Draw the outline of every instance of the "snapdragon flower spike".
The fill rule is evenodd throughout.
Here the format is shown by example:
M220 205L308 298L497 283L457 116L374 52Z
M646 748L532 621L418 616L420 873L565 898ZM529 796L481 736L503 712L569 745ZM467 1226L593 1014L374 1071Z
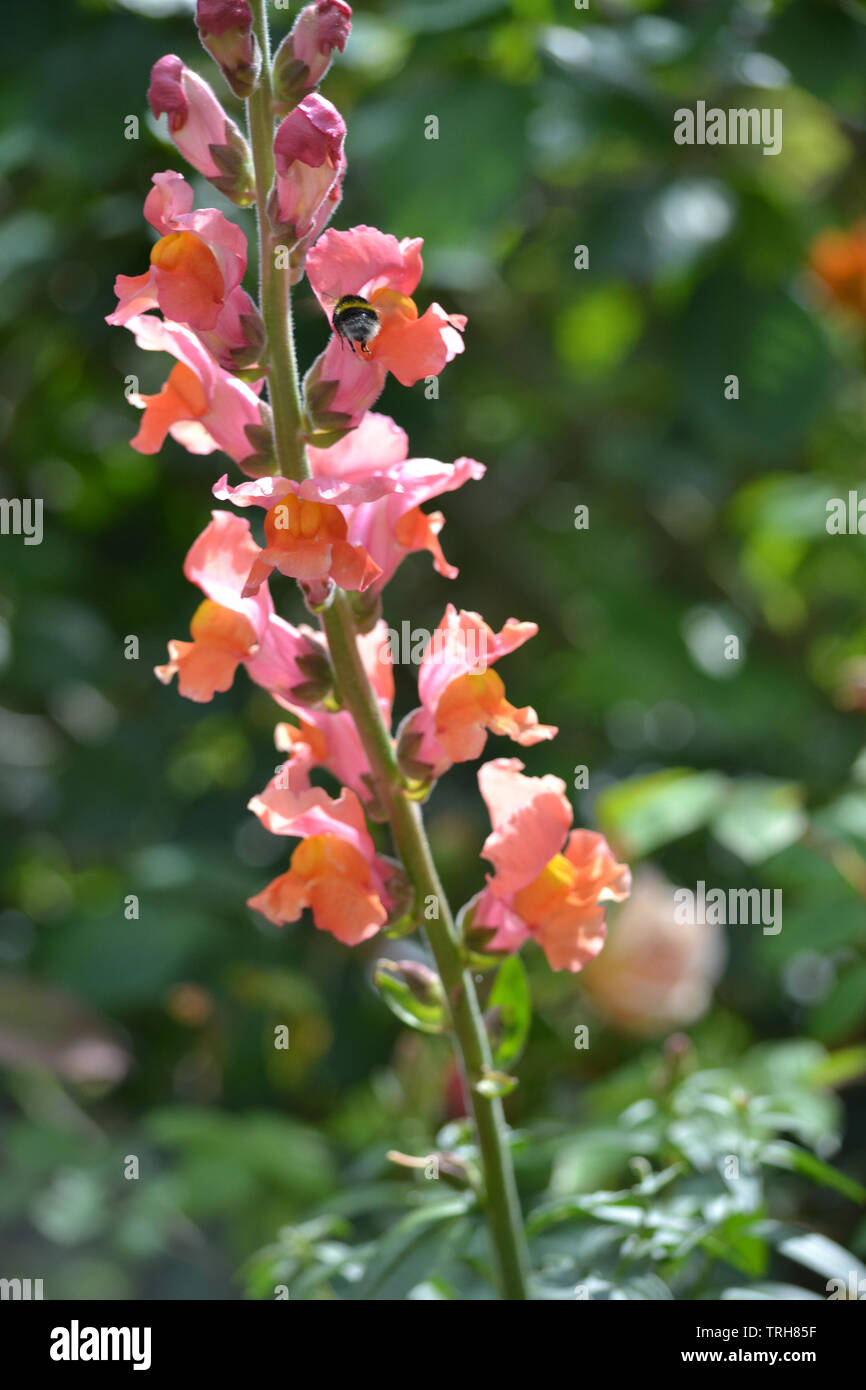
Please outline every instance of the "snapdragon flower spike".
M505 736L526 747L555 736L557 728L540 724L534 708L517 709L506 700L504 684L492 665L501 657L517 649L537 633L537 624L509 619L497 635L477 612L457 611L450 603L422 658L418 681L421 708L406 718L401 730L400 749L401 764L411 777L438 778L454 763L469 761L482 755L488 732Z
M358 797L346 787L335 801L318 787L298 794L270 786L248 805L270 833L304 838L292 854L289 869L247 902L275 925L298 920L304 908L310 908L316 928L330 933L346 945L356 945L377 934L388 919L391 898L387 886L394 868L376 853Z
M330 66L334 50L343 53L351 28L352 8L342 0L316 0L301 10L290 33L280 45L275 55L273 79L276 110L281 114L318 86Z
M238 666L243 664L249 677L280 702L299 701L310 692L310 675L315 671L323 673L328 664L316 635L308 628L296 628L275 614L267 586L262 586L256 597L242 598L241 587L259 552L247 520L229 512L213 511L211 521L189 549L184 565L185 577L206 595L190 622L192 642L173 640L168 644L169 662L155 669L159 679L166 684L177 674L180 695L197 702L210 702L214 694L230 689ZM330 682L324 681L321 694Z
M296 716L297 724L285 722L277 725L275 732L276 747L290 756L271 784L278 788L287 787L297 794L309 788L309 774L314 767L323 767L355 792L365 804L374 802L372 772L355 723L349 712L343 709L332 711L320 708L304 708L292 697L285 698L273 691L278 704ZM380 620L371 631L356 638L359 654L377 699L386 727L390 728L394 695L393 673L386 624Z
M275 182L268 204L268 213L274 232L293 246L322 230L338 205L346 163L344 148L346 129L342 116L331 103L317 94L310 94L279 125L274 142Z
M139 429L130 445L144 455L159 452L168 433L193 454L208 454L220 448L243 470L254 475L274 465L259 449L267 432L263 420L263 407L255 388L225 371L214 360L194 333L183 325L160 319L153 314L129 317L125 325L135 336L138 346L146 350L168 352L178 360L160 392L152 395L130 394L129 401L145 412Z
M147 96L154 117L167 116L169 134L176 147L186 160L228 198L239 206L249 206L255 199L255 181L250 150L238 127L226 114L211 87L175 55L166 55L154 65Z
M196 23L202 44L218 64L233 92L242 99L247 98L256 87L261 66L261 56L253 30L253 18L248 0L197 0Z
M119 306L105 321L120 326L132 316L158 307L166 318L184 324L199 333L214 331L220 336L227 317L233 322L240 319L251 301L240 288L247 264L247 244L245 234L215 209L193 210L193 190L181 175L172 170L153 175L153 186L144 203L145 217L161 235L151 250L149 271L137 277L118 276L114 284Z
M515 952L530 936L540 944L553 970L578 971L602 950L606 933L604 900L622 901L630 895L631 875L628 867L616 861L603 835L585 830L571 830L572 812L563 780L553 776L525 777L519 760L499 759L482 765L478 775L480 789L490 815L492 828L481 853L496 869L474 904L472 927L495 929L490 950Z
M404 387L438 374L463 348L462 332L466 325L465 315L449 315L435 302L420 316L412 296L422 276L421 238L397 238L364 225L343 232L330 229L320 236L306 257L307 278L330 322L338 299L351 294L367 301L378 317L378 331L362 352L350 349L336 334L308 372L304 388L305 402L313 429L354 428L379 395L390 371Z

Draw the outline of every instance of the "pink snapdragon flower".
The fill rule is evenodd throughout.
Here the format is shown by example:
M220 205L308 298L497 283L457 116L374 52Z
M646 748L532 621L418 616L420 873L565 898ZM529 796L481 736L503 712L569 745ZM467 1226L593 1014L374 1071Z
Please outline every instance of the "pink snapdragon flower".
M251 301L240 288L247 262L247 244L245 234L215 209L193 210L193 190L181 175L171 170L153 175L153 185L144 205L145 217L161 235L150 251L150 270L137 277L118 276L114 285L119 305L106 322L123 325L130 316L158 307L166 317L200 332L220 331L221 317L228 311L232 320L250 309ZM239 290L244 300L232 299Z
M280 701L299 700L309 687L311 674L324 658L313 631L295 628L276 614L266 585L252 598L240 595L246 577L259 552L247 520L229 512L213 511L211 522L193 543L184 562L184 576L206 595L190 622L192 642L173 640L168 643L169 662L154 671L165 685L177 674L180 695L197 702L210 701L215 693L230 689L238 666L243 664L250 678Z
M365 590L379 576L379 569L363 546L348 541L349 519L354 509L351 502L352 485L307 479L300 483L283 477L266 477L232 488L224 476L214 487L214 496L242 506L261 505L267 509L264 523L266 544L251 569L244 590L245 594L254 594L273 569L307 584L321 588L328 580L348 590Z
M482 755L489 732L505 736L526 747L555 736L557 728L540 724L532 707L517 709L506 700L504 683L491 665L526 642L537 633L537 624L509 619L497 635L477 612L457 611L450 603L421 660L418 682L421 707L405 720L401 733L401 762L430 778L439 778L452 764L475 759Z
M261 57L253 30L253 15L247 0L197 0L196 23L202 44L219 65L227 81L236 95L242 98L248 97L256 86L261 63Z
M449 315L435 302L420 317L412 295L422 277L421 238L398 238L364 225L346 231L326 230L308 253L306 266L309 282L330 321L336 301L348 294L366 299L377 314L380 327L364 353L352 351L335 335L309 371L304 390L315 411L327 411L329 417L344 417L344 428L354 427L380 394L389 371L406 387L440 372L463 348L462 331L467 323L464 315Z
M468 481L481 479L486 471L484 464L468 458L458 458L452 466L430 459L408 459L385 470L385 480L397 485L379 501L363 503L354 510L349 529L349 540L364 547L381 572L372 585L372 593L380 593L405 557L412 553L426 550L432 555L434 569L445 578L454 579L459 570L445 558L438 537L446 519L441 511L426 512L421 509L421 503L461 487Z
M275 182L269 205L269 216L276 231L294 244L320 232L338 205L346 163L344 152L345 124L340 114L330 102L315 93L308 96L284 118L277 130L274 142Z
M130 394L129 402L145 411L139 430L130 444L143 455L159 452L168 433L193 454L208 454L220 448L244 471L261 471L263 464L258 448L263 427L262 408L256 389L219 367L193 332L184 326L146 313L129 318L125 325L135 336L138 346L146 350L169 352L177 361L161 391L154 395Z
M490 949L514 952L530 937L539 942L553 970L567 969L575 973L602 950L605 938L604 900L622 901L630 895L631 875L628 867L615 861L604 836L587 830L571 830L572 812L562 780L553 776L525 777L519 760L499 759L482 765L478 775L480 789L490 814L492 830L481 851L496 870L474 904L473 926L495 929Z
M166 55L154 65L147 96L154 117L167 116L169 134L177 149L189 163L239 206L247 206L255 200L255 179L249 147L236 124L227 115L209 84L190 69L175 55Z
M319 84L330 66L334 49L343 53L351 28L352 8L342 0L315 0L301 10L290 33L283 41L276 53L274 63L274 86L278 109L293 104Z
M278 476L230 487L225 476L214 486L214 496L238 506L260 505L268 508L292 490L302 499L334 503L346 508L348 542L364 549L381 572L372 579L371 591L378 594L408 554L425 549L432 553L434 566L443 577L454 578L458 572L444 557L437 537L445 521L441 512L424 513L420 504L484 476L485 465L463 457L451 465L428 459L408 459L408 435L388 417L372 412L366 414L359 428L328 449L307 448L313 478L298 485Z
M376 934L386 922L391 901L388 886L394 868L376 854L359 800L347 787L335 801L318 787L299 794L270 787L249 802L249 807L272 834L304 837L293 853L289 869L247 902L275 925L298 920L304 908L311 908L315 927L329 932L346 945L356 945Z
M205 593L205 600L198 608L191 622L192 642L173 640L168 643L169 663L154 669L158 678L167 685L176 673L181 695L198 702L210 701L216 692L224 692L231 687L238 666L252 659L273 612L270 596L264 587L255 598L241 598L243 580L259 550L250 533L249 522L232 513L215 511L209 524L192 545L184 561L184 576Z

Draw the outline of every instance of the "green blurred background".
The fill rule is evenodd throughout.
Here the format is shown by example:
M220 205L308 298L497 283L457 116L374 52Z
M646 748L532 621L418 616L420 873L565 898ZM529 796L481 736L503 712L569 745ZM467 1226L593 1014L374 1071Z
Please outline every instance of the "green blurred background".
M735 1067L753 1045L792 1039L827 1082L811 1134L822 1155L865 1179L866 969L866 731L850 684L866 646L864 541L825 533L825 501L861 484L866 430L863 323L828 306L806 269L810 242L826 226L849 227L866 209L866 6L856 0L595 3L585 12L562 0L397 0L356 6L352 40L323 87L347 118L349 172L335 226L366 222L426 241L421 307L434 298L469 317L465 354L441 376L438 401L390 382L379 405L409 431L412 455L485 460L487 479L445 499L444 550L462 571L451 585L416 556L388 588L386 617L432 628L450 599L499 625L510 615L539 622L540 633L504 670L510 698L562 728L557 741L525 754L529 772L589 770L589 789L574 792L577 824L600 826L635 867L647 856L674 883L783 889L784 930L732 929L713 1005L687 1029L701 1065ZM153 170L184 167L151 122L144 98L153 61L175 51L226 94L180 0L70 0L7 17L0 148L3 495L45 498L44 543L1 537L2 599L0 1018L3 1270L46 1279L46 1297L236 1298L243 1295L238 1268L283 1225L407 1183L383 1159L387 1147L425 1153L439 1125L460 1113L444 1045L403 1031L369 982L381 942L350 952L306 923L276 932L243 905L284 863L286 843L267 837L244 807L275 769L270 700L241 677L229 695L195 707L152 677L169 637L184 637L199 596L180 572L185 551L206 522L220 457L191 457L172 442L154 459L128 448L138 417L123 397L126 374L157 390L167 365L106 324L115 274L142 271L150 239L140 211ZM633 1031L587 1000L579 977L554 976L528 952L536 1015L508 1117L542 1136L522 1159L526 1190L544 1191L553 1161L546 1141L625 1106L665 1056L665 1027ZM479 889L485 820L471 767L460 767L434 791L428 820L441 871L457 905ZM675 145L673 110L697 102L784 110L784 150ZM857 1205L792 1184L775 1196L784 1213L866 1252ZM325 343L326 325L304 285L296 295L300 357L307 364ZM609 1153L559 1185L618 1184L625 1157ZM254 227L195 176L199 201ZM399 672L399 715L412 706L411 675ZM575 1051L573 1028L589 1021L593 1046ZM301 615L287 585L278 599L287 618ZM289 1051L272 1047L278 1023L291 1027ZM739 375L740 400L724 399L727 374ZM728 634L740 638L739 660L721 655ZM139 1157L139 1181L124 1178L125 1156ZM129 114L140 116L140 139L123 138ZM439 117L439 141L423 138L429 114ZM139 638L140 659L124 659L127 636ZM138 921L123 914L128 894L140 899ZM589 247L589 269L575 269L576 246ZM578 505L589 507L589 529L573 526ZM273 13L278 38L292 15ZM513 754L491 739L488 757Z

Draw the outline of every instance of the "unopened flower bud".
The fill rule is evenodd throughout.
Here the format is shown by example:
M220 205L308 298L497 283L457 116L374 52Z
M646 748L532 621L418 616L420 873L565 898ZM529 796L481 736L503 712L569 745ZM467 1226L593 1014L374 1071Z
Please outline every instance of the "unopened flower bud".
M338 196L345 165L343 149L346 131L344 120L332 104L316 93L304 99L280 124L274 140L275 184L267 207L274 231L294 245L314 232L317 236L335 209L336 201L331 195L336 190Z
M261 65L261 57L253 30L253 18L248 0L197 0L196 22L202 44L219 65L229 85L238 97L247 98L255 88Z
M351 29L351 7L342 0L315 0L301 10L290 33L277 50L274 62L274 84L275 106L278 113L283 114L317 87L330 66L334 49L343 52Z
M154 117L167 116L169 134L176 147L189 163L239 206L251 205L255 197L254 173L248 145L237 126L227 115L210 86L175 55L166 55L153 66L148 94L149 103Z
M389 1150L385 1157L391 1162L403 1168L423 1171L425 1178L443 1181L460 1190L464 1190L470 1187L480 1189L480 1177L476 1165L460 1154L438 1151L422 1156L409 1155L396 1150Z
M423 1032L436 1033L443 1031L446 1021L446 1003L443 989L437 974L422 963L411 960L395 961L384 957L378 961L374 971L374 983L391 1011L407 1025Z

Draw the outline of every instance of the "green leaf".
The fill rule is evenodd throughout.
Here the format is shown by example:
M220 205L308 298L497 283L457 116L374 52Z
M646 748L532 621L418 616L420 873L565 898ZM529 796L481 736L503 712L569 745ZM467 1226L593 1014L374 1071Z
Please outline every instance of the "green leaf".
M633 859L701 828L722 805L728 781L720 774L675 768L628 780L602 792L597 800L597 814L602 830L616 844L618 851Z
M406 1298L410 1301L428 1301L459 1300L459 1295L453 1286L441 1278L422 1281L409 1290Z
M519 956L515 954L504 961L497 972L488 1000L488 1011L496 1011L490 1023L491 1038L494 1042L493 1058L496 1068L505 1068L519 1057L526 1043L531 1023L531 996L526 971Z
M829 1055L816 1066L813 1075L815 1085L825 1087L836 1087L861 1078L866 1074L866 1045L856 1045L846 1048L840 1049Z
M757 1233L757 1224L751 1214L736 1212L730 1215L714 1230L708 1233L697 1243L714 1258L723 1260L748 1276L757 1277L766 1272L768 1255L766 1239Z
M803 1231L771 1221L761 1223L761 1231L781 1255L827 1278L841 1278L847 1282L852 1274L857 1282L866 1278L866 1268L856 1256L835 1242L820 1234Z
M841 1040L852 1034L860 1026L863 1019L866 994L866 961L859 960L842 969L832 989L810 1012L810 1030L825 1041Z
M573 1197L545 1204L532 1213L526 1224L527 1235L531 1237L539 1234L549 1227L563 1222L593 1219L608 1224L637 1228L644 1222L645 1209L626 1193L627 1201L617 1204L623 1193L596 1193L590 1195Z
M432 1278L444 1254L466 1237L468 1224L464 1218L476 1200L470 1191L441 1201L428 1203L399 1220L378 1242L355 1296L361 1300L398 1298L423 1279Z
M744 1287L732 1287L723 1291L719 1296L721 1301L755 1301L762 1300L785 1301L824 1301L820 1295L794 1285L769 1281L763 1281Z
M866 1188L811 1153L787 1141L781 1140L768 1145L761 1153L762 1163L784 1170L797 1173L820 1185L832 1188L859 1204L866 1203Z
M712 821L711 829L716 839L746 863L757 864L786 848L801 838L808 825L808 820L802 808L802 790L796 784L760 779L749 779L737 783Z

